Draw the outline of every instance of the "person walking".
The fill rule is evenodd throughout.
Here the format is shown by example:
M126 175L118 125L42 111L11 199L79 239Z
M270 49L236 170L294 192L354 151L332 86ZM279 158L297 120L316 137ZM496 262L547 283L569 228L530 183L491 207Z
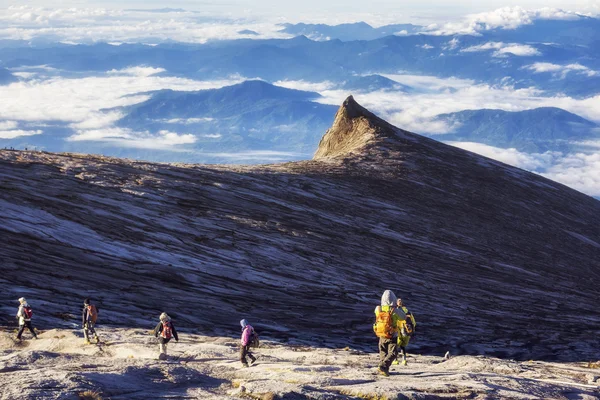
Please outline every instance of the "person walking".
M250 349L256 334L253 327L248 323L246 319L241 319L240 323L242 331L241 336L240 361L243 367L248 367L248 363L246 357L250 358L250 365L253 365L256 361L256 357L251 353Z
M158 357L161 361L167 359L167 345L172 338L175 338L176 342L178 342L178 335L174 325L170 317L164 312L160 315L159 320L160 320L154 330L154 335L159 338L159 348L160 352Z
M82 312L82 327L85 339L85 344L90 344L90 338L93 334L97 345L100 341L100 340L95 330L95 325L97 320L98 312L98 308L93 304L92 304L90 299L86 298L84 301L84 304Z
M16 339L20 341L25 327L27 327L32 334L35 339L38 339L37 335L32 325L31 321L33 313L32 309L29 305L24 297L22 297L18 300L20 304L16 317L17 317L19 321L19 328Z
M416 327L416 321L414 316L403 303L402 299L398 298L396 303L397 307L397 310L402 310L406 317L399 325L398 334L398 346L402 355L402 364L407 366L407 359L406 348L410 340L414 335ZM399 364L398 359L393 362L395 364Z
M380 362L377 370L384 376L389 376L389 368L397 356L397 341L395 337L398 331L398 328L401 322L405 317L403 312L395 309L397 297L391 290L385 290L381 298L380 305L375 308L375 312L376 320L373 326L374 331L379 339L378 350L379 348Z

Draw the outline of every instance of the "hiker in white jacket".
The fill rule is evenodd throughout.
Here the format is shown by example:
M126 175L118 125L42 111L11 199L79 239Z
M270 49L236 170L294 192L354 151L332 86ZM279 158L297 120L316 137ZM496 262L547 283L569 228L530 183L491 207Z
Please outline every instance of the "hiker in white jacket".
M33 327L31 323L32 313L32 309L28 304L25 298L22 297L18 300L20 304L16 317L19 319L19 328L17 336L17 340L21 340L21 337L26 326L29 329L35 339L37 339L37 336Z

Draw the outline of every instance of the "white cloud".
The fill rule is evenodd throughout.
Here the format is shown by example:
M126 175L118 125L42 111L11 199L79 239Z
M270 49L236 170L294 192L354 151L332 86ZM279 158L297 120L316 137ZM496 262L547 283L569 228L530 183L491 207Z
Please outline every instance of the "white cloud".
M33 130L35 131L29 130L0 130L0 139L14 139L18 137L25 136L29 136L42 134L44 132L41 130Z
M561 65L545 62L539 62L524 67L522 68L527 69L536 73L551 73L561 79L563 79L571 72L585 75L589 77L596 76L600 75L600 72L591 69L578 63L569 64L565 65Z
M17 121L13 121L7 120L9 121L0 121L0 130L4 130L2 131L9 130L13 130L17 128L18 127L18 123Z
M92 43L101 41L119 44L134 42L154 44L172 40L181 42L202 43L212 40L247 38L287 38L291 36L281 32L276 20L267 21L255 18L237 18L212 16L205 12L193 12L189 11L164 13L139 10L123 10L99 8L66 8L60 9L26 6L15 6L7 8L0 8L0 39L29 40L42 38L65 43ZM256 31L258 35L239 34L245 30Z
M124 128L114 127L94 130L81 130L71 136L66 140L75 142L80 141L94 141L111 142L126 147L153 149L168 149L173 146L196 143L197 139L193 134L182 134L163 130L154 135L148 132L139 132Z
M43 121L61 121L72 124L76 128L90 128L107 126L120 117L117 112L105 112L101 110L130 105L146 100L149 96L135 94L163 89L170 89L182 91L188 91L217 88L241 82L244 78L234 77L229 80L201 81L175 77L148 75L150 68L131 68L129 74L107 74L103 76L70 79L57 77L30 80L25 82L16 82L1 88L0 95L0 120Z
M297 81L287 80L281 80L273 83L273 85L279 86L292 89L307 91L316 92L320 92L328 90L335 88L335 84L329 81L315 82L309 82L301 80Z
M537 171L546 169L556 162L556 160L562 157L562 153L556 152L537 153L531 154L521 152L513 148L504 149L473 142L445 142L451 145L509 164L520 168L532 171Z
M161 122L172 124L181 124L188 125L200 123L205 122L209 122L214 121L214 118L211 118L208 117L204 118L184 118L164 119L160 119L156 121Z
M136 67L131 67L119 70L114 69L107 72L110 75L124 75L126 76L131 75L135 76L146 77L158 74L167 71L163 68L159 68L139 66L134 66Z
M566 154L555 152L535 153L531 154L520 152L515 149L502 149L478 143L462 142L448 142L452 145L529 171L534 171L547 178L566 185L577 190L592 196L600 196L600 152L590 153L578 153Z
M467 15L465 18L458 22L447 23L441 27L433 26L429 28L429 33L439 35L449 35L456 34L477 35L483 32L495 29L515 29L524 25L530 25L536 20L541 19L564 20L572 20L580 18L580 15L574 12L553 8L544 8L536 10L527 10L521 7L517 6L500 8L493 11Z
M419 47L420 47L427 50L429 49L433 49L435 47L428 44L425 44L421 46L416 46Z
M566 96L545 96L543 91L533 88L515 89L511 86L492 86L484 84L478 84L470 80L451 78L446 79L427 76L381 74L395 81L413 87L416 91L407 93L398 91L382 91L357 94L355 97L358 102L397 126L415 132L446 133L453 127L434 120L437 115L447 113L484 108L511 111L519 111L541 107L558 107L596 122L600 123L600 95L583 99L577 99ZM330 89L319 92L323 97L317 100L321 103L337 105L341 104L348 95L347 91ZM295 88L293 81L288 81L285 86ZM306 82L301 82L299 86L304 86Z
M538 56L542 54L535 48L530 45L526 45L514 43L493 42L489 42L482 45L473 46L460 50L462 52L476 52L492 50L496 50L493 54L494 57L501 57L507 54L512 54L516 56Z

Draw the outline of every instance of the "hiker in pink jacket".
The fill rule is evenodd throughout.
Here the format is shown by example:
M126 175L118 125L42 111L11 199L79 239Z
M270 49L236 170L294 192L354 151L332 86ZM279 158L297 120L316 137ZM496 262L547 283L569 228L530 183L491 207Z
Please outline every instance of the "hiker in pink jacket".
M246 357L250 358L250 365L254 364L257 358L250 352L250 348L254 339L256 335L252 326L243 318L240 322L242 329L241 339L240 360L242 363L243 367L248 367L248 363Z

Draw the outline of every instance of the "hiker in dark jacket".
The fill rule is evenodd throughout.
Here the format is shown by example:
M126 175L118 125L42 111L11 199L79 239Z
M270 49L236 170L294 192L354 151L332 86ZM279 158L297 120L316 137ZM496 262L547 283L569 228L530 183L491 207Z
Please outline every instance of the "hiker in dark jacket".
M162 360L167 359L167 345L173 336L178 343L178 335L174 325L172 322L170 317L164 312L160 315L160 320L154 330L154 335L159 338L159 348L160 352L158 358Z
M248 324L247 320L243 319L240 322L242 330L241 338L240 359L243 367L248 367L248 363L246 357L250 358L250 363L251 365L255 363L256 357L250 352L250 348L252 343L253 337L255 335L254 328Z
M82 312L82 327L85 339L85 344L90 344L90 336L94 336L96 343L100 342L99 338L95 330L95 326L97 319L98 310L96 306L91 303L91 299L87 298L84 300L84 304Z
M32 334L35 339L37 339L37 336L33 327L31 323L32 313L31 307L28 304L25 298L22 297L18 300L20 304L16 317L19 319L19 328L16 339L20 341L25 327L27 327Z

